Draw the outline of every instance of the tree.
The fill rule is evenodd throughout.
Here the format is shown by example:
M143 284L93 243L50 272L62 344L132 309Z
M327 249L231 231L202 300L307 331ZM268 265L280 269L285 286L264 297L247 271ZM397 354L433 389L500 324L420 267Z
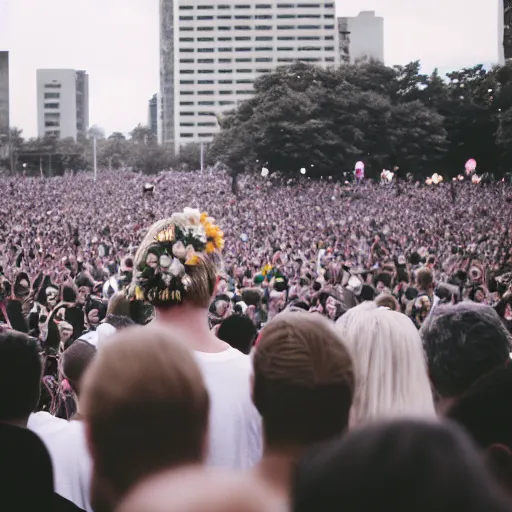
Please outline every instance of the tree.
M97 140L101 140L105 139L105 134L104 129L96 125L92 125L88 130L87 134L87 138L91 139L96 138Z
M156 142L156 138L151 130L148 126L143 125L139 123L130 133L130 137L132 142L136 144L151 145L155 145L157 141Z

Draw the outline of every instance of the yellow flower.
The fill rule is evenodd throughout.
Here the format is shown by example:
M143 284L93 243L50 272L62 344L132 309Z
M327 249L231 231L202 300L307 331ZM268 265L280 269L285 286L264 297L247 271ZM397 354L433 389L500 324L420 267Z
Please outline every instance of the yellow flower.
M224 235L222 231L218 226L214 224L214 219L209 218L207 213L202 213L200 219L201 219L201 223L204 227L207 240L206 248L206 252L209 254L213 253L216 250L222 250L224 247Z
M186 267L187 266L195 266L199 264L200 260L200 259L198 255L191 255L190 258L189 256L185 262Z
M135 289L135 299L141 301L145 300L144 299L144 292L140 286L137 286Z

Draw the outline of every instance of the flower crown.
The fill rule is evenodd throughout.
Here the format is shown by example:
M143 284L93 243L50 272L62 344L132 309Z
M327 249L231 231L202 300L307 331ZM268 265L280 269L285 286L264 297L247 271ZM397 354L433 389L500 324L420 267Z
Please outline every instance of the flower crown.
M184 295L192 284L192 278L188 275L188 271L202 262L205 255L211 255L222 250L224 246L224 236L222 231L206 213L200 213L197 209L185 208L183 212L173 214L168 223L158 231L142 255L143 259L137 266L134 295L136 300L144 300L156 305L162 305L182 302Z

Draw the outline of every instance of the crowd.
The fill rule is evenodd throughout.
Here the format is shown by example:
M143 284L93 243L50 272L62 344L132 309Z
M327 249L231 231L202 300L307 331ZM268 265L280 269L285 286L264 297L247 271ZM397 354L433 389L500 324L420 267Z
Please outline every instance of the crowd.
M510 363L512 344L512 229L511 190L503 183L426 186L403 182L400 187L371 184L345 185L327 176L320 180L291 179L277 175L241 177L236 184L225 174L165 172L149 183L141 174L104 172L95 183L88 174L49 179L9 178L0 181L0 450L2 501L13 510L63 510L139 512L394 510L487 511L512 510L512 370Z

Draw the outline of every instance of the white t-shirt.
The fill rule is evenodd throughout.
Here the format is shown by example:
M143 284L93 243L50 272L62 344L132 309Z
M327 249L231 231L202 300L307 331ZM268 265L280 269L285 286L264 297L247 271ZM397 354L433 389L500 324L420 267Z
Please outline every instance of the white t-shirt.
M55 492L73 503L80 508L88 512L93 512L90 502L90 492L92 463L87 449L84 424L78 420L69 422L55 417L45 412L40 412L30 415L27 427L39 436L46 446L51 456L54 474L54 484Z
M197 363L201 369L210 398L209 443L207 465L219 468L238 470L246 470L251 468L260 461L262 453L262 432L261 419L251 399L251 379L252 367L249 357L230 347L228 350L218 353L194 352Z

